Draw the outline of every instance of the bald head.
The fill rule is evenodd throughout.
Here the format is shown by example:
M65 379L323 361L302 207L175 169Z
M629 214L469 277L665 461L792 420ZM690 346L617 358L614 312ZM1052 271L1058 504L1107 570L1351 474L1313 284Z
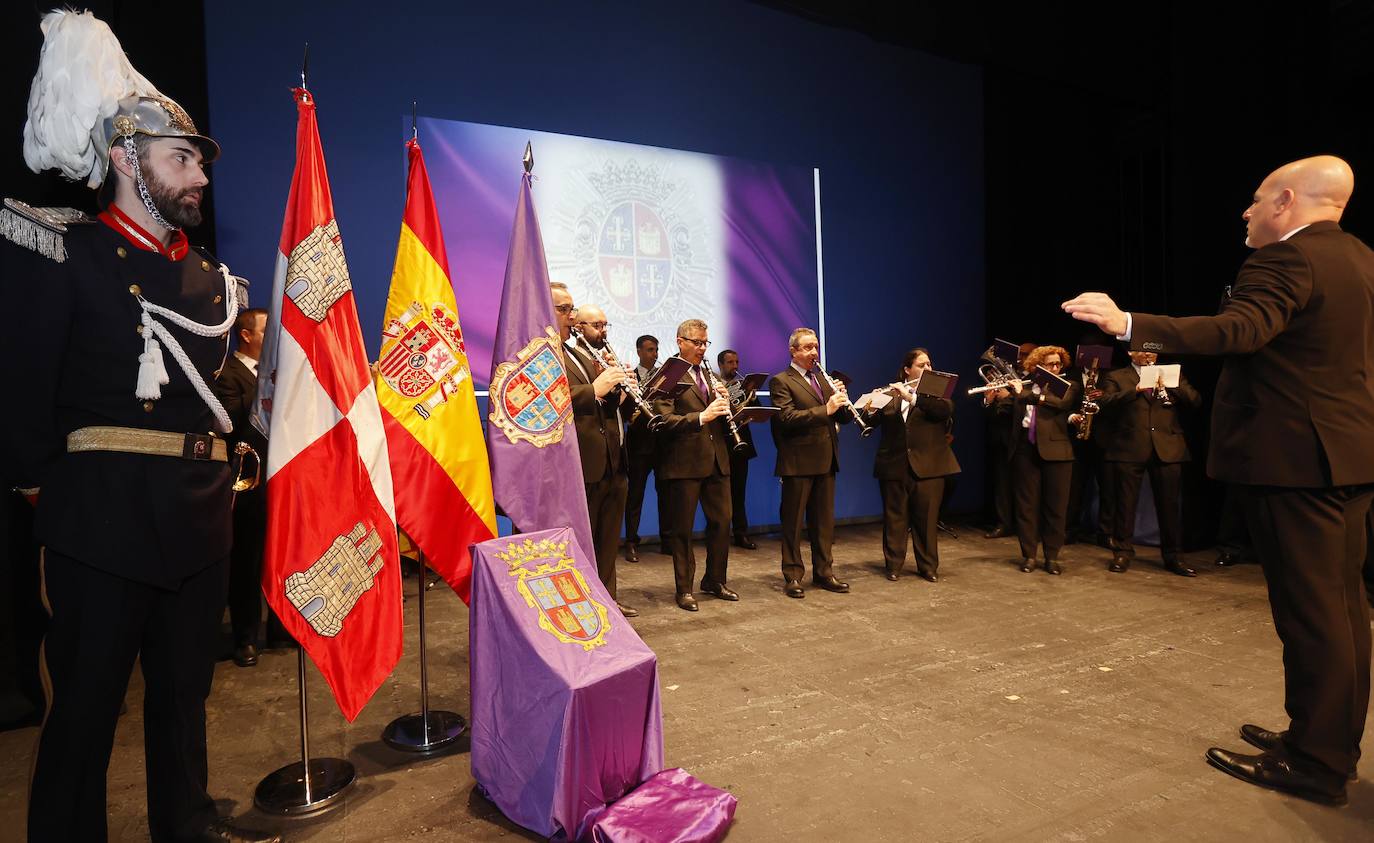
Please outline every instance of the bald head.
M582 335L593 348L601 348L606 340L608 324L603 310L596 305L586 305L579 308L577 314L577 328Z
M1353 172L1348 163L1337 157L1324 155L1294 161L1279 168L1266 177L1254 194L1252 205L1244 212L1243 217L1247 222L1247 245L1259 249L1276 241L1295 228L1320 221L1339 221L1353 191L1354 181Z

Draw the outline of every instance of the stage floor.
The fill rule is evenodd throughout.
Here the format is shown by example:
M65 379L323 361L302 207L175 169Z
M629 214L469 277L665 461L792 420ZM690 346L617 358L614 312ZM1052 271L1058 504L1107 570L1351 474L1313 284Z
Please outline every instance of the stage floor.
M1126 575L1106 572L1107 552L1086 544L1065 548L1063 577L1019 572L1015 539L986 540L974 529L941 541L941 583L929 584L910 572L895 584L883 579L878 526L838 529L835 572L854 587L846 596L809 588L803 601L782 595L776 538L750 553L732 547L729 583L743 599L733 604L702 596L696 615L674 607L670 558L649 552L639 564L620 563L621 599L643 612L633 625L659 656L667 760L740 799L731 841L1034 841L1043 840L1368 841L1374 828L1374 761L1350 789L1351 805L1330 809L1241 783L1207 766L1202 755L1210 745L1246 750L1235 731L1244 722L1283 727L1281 659L1257 565L1215 569L1211 553L1190 555L1201 576L1189 580L1163 572L1148 547ZM406 580L407 651L400 666L354 724L346 725L311 666L312 752L350 758L361 777L342 808L320 819L278 822L251 811L252 789L266 773L299 757L295 652L266 652L255 669L219 664L209 710L210 788L246 824L279 829L287 841L481 840L537 837L509 823L474 790L464 741L450 756L421 760L390 750L378 738L387 721L418 709L415 579ZM140 676L135 671L108 775L111 840L146 840ZM442 585L428 595L432 706L467 713L466 613L456 597ZM0 840L22 839L28 762L36 729L1 733Z

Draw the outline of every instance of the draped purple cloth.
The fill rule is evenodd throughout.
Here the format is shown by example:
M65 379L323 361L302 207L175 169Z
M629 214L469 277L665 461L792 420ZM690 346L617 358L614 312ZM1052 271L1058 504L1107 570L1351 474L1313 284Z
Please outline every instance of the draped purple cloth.
M510 820L557 841L583 839L602 810L663 769L663 739L656 657L621 614L597 576L595 565L568 527L495 539L472 546L473 574L470 613L470 662L472 705L471 760L473 775L482 791Z
M738 799L729 793L700 781L680 768L660 771L634 791L606 809L592 825L590 839L596 843L713 843L724 838L733 819Z

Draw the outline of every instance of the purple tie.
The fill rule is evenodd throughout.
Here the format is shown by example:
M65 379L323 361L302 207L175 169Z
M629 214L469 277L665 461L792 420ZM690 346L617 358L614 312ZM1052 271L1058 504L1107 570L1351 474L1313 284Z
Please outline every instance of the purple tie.
M1036 406L1032 405L1030 408L1030 423L1028 427L1028 436L1030 444L1036 444L1037 440L1038 413Z
M709 394L699 366L693 368L697 385L703 401L709 402Z
M808 379L819 400L825 400L820 386L814 370L808 370Z

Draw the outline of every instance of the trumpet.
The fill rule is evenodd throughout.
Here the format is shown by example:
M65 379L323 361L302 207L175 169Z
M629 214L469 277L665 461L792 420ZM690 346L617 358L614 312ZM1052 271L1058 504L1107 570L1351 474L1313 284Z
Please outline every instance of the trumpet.
M866 437L872 434L873 428L864 421L859 411L850 403L846 391L844 395L846 403L850 408L854 420L860 431L860 437ZM817 365L817 369L835 394L841 394L842 387L821 367Z
M726 414L727 430L730 446L733 451L739 452L749 449L750 445L741 436L732 411ZM700 365L709 389L719 394L723 394L729 401L729 391L719 379L707 362L703 359Z
M1077 439L1085 441L1090 438L1093 418L1101 409L1100 405L1094 400L1099 373L1097 359L1093 359L1090 367L1085 373L1085 396L1079 411L1081 418L1076 435Z
M653 430L660 421L660 417L646 398L637 381L625 380L620 385L636 404L639 412L645 413L649 429ZM608 342L603 341L601 349L593 348L582 334L574 329L579 344L605 369L624 369Z

